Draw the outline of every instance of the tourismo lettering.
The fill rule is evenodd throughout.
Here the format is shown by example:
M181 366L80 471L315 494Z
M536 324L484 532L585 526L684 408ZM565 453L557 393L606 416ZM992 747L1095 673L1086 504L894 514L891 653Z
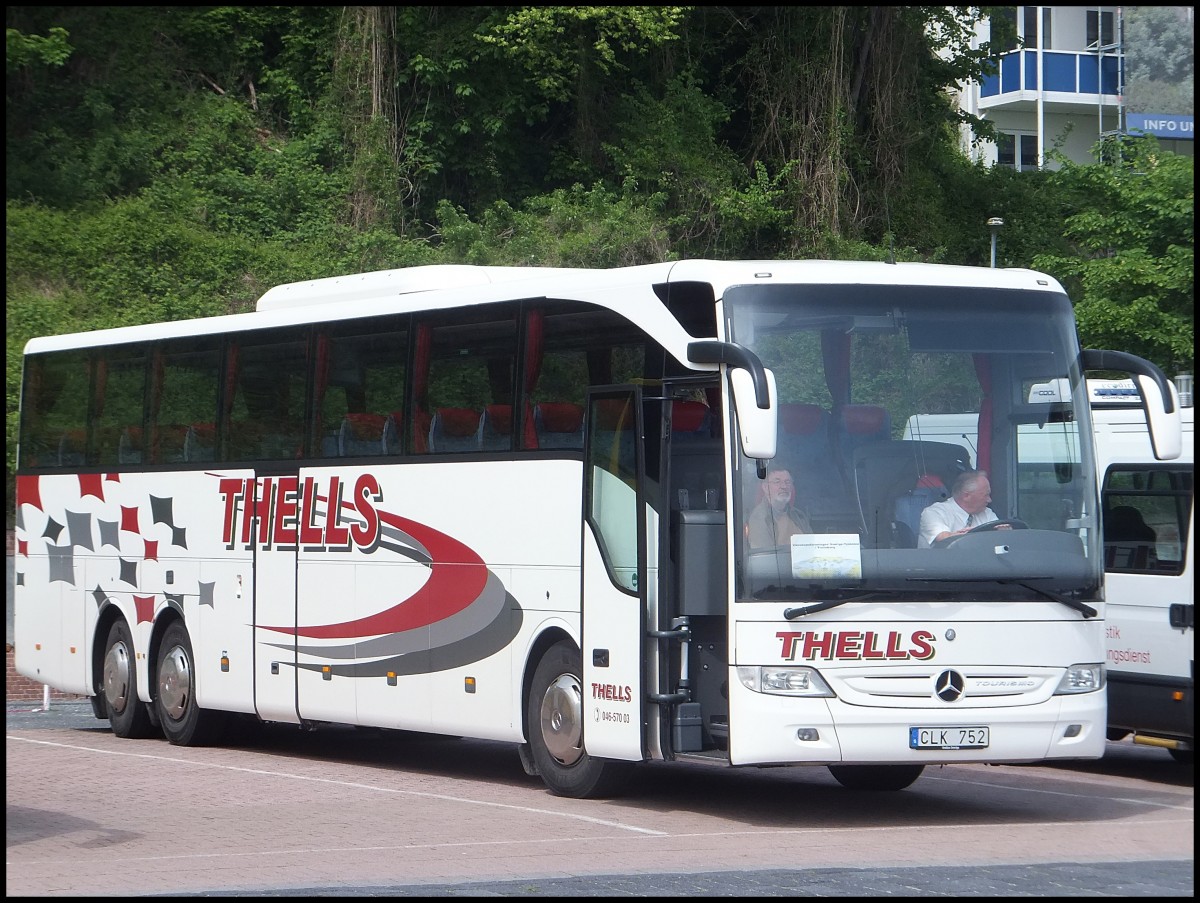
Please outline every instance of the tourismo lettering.
M823 659L828 660L926 660L934 658L933 635L929 630L917 630L908 634L898 631L883 633L872 631L782 631L775 634L781 642L781 658L786 661Z
M380 525L376 504L383 500L378 482L372 474L362 474L347 497L346 488L340 477L332 476L322 482L307 476L302 483L296 476L266 477L260 480L229 478L219 480L218 491L225 498L222 541L231 551L239 544L247 550L255 546L291 551L301 545L311 551L348 550L352 545L371 550L378 544ZM323 503L323 513L317 506ZM348 520L345 515L352 510Z

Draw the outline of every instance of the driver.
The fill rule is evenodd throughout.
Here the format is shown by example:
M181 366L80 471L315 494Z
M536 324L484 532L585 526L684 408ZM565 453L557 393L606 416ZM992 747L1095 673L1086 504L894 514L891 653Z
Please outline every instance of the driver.
M933 543L965 534L975 527L998 520L997 515L987 506L990 501L990 482L985 471L968 471L959 475L954 482L951 491L951 498L930 505L923 510L920 520L919 548L929 548Z

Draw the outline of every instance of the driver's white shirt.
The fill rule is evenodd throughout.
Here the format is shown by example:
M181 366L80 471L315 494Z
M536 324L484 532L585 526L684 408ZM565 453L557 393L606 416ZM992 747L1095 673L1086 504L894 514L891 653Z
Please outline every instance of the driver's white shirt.
M999 519L990 507L977 514L971 515L959 506L955 499L951 498L928 506L921 513L918 548L929 548L934 538L944 532L956 532L965 528L978 526Z

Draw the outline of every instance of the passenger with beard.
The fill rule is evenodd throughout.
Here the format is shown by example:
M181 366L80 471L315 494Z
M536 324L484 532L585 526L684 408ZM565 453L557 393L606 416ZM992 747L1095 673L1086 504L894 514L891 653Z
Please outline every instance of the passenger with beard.
M773 467L768 469L765 480L761 485L761 499L749 515L747 522L747 538L750 549L771 548L782 545L789 545L792 534L813 533L808 516L795 505L795 488L790 472L785 468Z

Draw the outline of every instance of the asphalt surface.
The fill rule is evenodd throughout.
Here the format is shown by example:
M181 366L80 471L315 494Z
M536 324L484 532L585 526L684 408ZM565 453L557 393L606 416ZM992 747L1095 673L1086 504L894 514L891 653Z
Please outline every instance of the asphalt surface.
M1000 867L945 868L941 867L779 870L643 875L617 875L404 887L298 888L259 894L267 897L303 896L492 897L684 897L885 896L889 897L1100 896L1193 897L1194 862L1167 861L1163 862L1081 864L1062 863ZM208 896L241 896L236 892L204 894Z
M297 896L392 897L676 897L889 896L981 897L1010 896L1194 897L1194 859L1126 862L1060 862L1001 865L774 869L719 871L665 869L660 873L542 877L529 879L376 885L332 884L274 888L224 887L199 891L200 896L238 896L293 897ZM48 729L108 732L107 723L95 720L86 701L54 702L46 712L36 703L12 703L7 706L6 727L9 732ZM8 844L20 843L10 834ZM1191 783L1181 773L1181 783Z

